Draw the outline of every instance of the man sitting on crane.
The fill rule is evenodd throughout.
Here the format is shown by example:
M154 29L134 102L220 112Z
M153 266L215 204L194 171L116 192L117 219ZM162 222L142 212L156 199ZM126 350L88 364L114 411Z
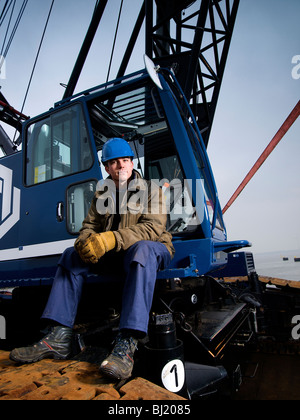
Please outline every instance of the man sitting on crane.
M147 195L143 208L131 211L129 203L136 189L131 187L133 181L138 183L142 178L138 172L133 169L133 152L126 140L114 137L105 143L102 153L102 161L108 174L108 188L96 192L88 214L84 221L74 247L67 249L61 257L48 301L42 317L49 322L49 333L39 342L31 346L14 349L9 356L14 362L31 363L45 358L66 359L71 353L72 331L81 295L82 285L87 275L96 270L101 275L101 266L111 266L111 260L116 267L121 261L126 274L123 292L119 330L112 353L101 363L100 372L116 380L130 378L133 368L133 356L139 339L147 334L149 317L158 270L168 266L174 253L171 234L166 231L167 212L156 211L163 208L163 198L161 189L151 183L151 189L145 189Z

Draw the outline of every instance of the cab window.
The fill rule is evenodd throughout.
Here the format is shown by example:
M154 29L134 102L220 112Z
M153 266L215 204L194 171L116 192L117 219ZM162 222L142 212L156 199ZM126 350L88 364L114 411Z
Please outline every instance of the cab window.
M26 185L33 185L54 179L66 176L70 174L89 169L93 163L93 159L82 110L80 105L76 105L52 114L46 118L38 121L30 125L27 130L26 155Z

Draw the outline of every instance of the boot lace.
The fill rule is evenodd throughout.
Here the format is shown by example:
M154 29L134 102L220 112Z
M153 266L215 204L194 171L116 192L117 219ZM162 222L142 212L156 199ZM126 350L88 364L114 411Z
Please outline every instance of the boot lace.
M134 352L137 348L137 344L136 340L131 337L122 337L122 335L118 335L116 339L116 343L115 345L112 353L116 356L122 358L129 355L131 358Z

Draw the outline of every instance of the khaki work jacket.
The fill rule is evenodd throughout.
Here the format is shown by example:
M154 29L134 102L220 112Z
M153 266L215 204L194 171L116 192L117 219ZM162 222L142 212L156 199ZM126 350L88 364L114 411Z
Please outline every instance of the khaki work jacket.
M127 190L119 194L119 211L117 211L116 205L118 201L115 197L118 193L113 182L110 177L99 183L98 187L93 199L89 212L82 225L79 236L75 243L86 240L92 234L111 230L115 213L117 212L121 215L118 229L113 231L116 239L116 251L126 250L135 243L142 240L158 241L165 245L173 258L175 252L172 243L172 237L170 233L166 231L167 214L162 191L154 182L143 180L137 171L133 171L133 179L129 184Z

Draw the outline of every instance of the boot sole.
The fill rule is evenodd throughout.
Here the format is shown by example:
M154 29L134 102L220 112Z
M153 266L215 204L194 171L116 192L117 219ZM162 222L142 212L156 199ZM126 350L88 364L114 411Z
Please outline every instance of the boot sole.
M51 352L47 353L45 353L42 355L29 359L24 359L21 357L15 356L12 354L9 355L10 360L14 361L15 362L25 364L29 364L37 362L44 359L67 360L66 359L71 355L69 354L66 356L61 356L57 354L54 354Z
M111 379L118 381L119 380L125 380L129 379L132 375L132 372L129 373L131 374L123 375L121 374L116 372L116 370L112 367L100 367L99 372L100 370L100 373Z

